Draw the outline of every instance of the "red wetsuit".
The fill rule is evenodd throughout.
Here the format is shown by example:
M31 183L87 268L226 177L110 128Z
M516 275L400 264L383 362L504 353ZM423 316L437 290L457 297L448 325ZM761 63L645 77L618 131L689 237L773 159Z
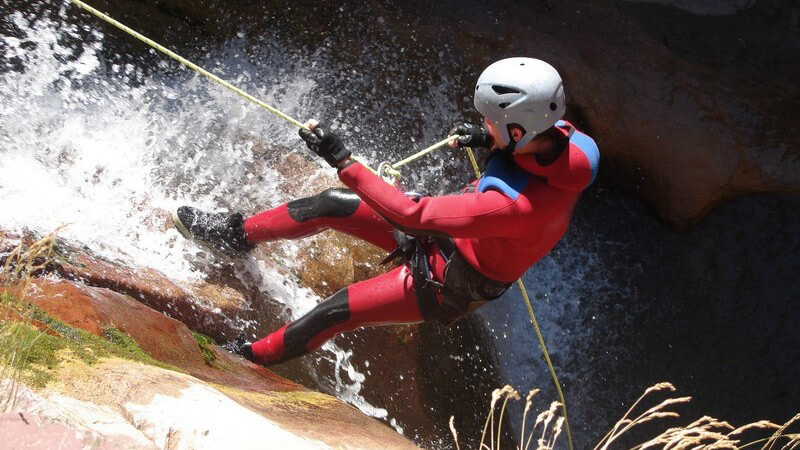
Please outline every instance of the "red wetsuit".
M339 171L339 178L351 190L330 190L316 196L302 199L256 215L245 221L246 235L253 242L284 238L297 238L330 228L362 238L388 251L397 247L392 232L395 227L415 235L450 236L465 276L505 286L516 280L532 265L547 254L565 233L580 193L594 180L600 155L593 141L566 121L560 121L557 126L564 136L564 148L556 160L546 166L540 165L532 154L514 155L513 162L499 157L490 160L485 175L460 194L413 199L386 183L359 163L353 163ZM401 266L378 277L351 285L321 303L309 313L252 345L253 352L262 363L270 363L301 355L316 348L337 333L368 325L415 322L435 317L449 323L501 293L485 298L469 298L461 291L445 295L437 294L434 305L426 305L418 299L409 267ZM435 244L426 248L433 281L444 282L446 292L453 267Z

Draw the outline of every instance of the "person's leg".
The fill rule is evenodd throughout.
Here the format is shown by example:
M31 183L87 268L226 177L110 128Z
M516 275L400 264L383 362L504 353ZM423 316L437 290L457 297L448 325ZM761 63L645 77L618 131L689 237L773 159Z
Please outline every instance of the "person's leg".
M308 236L327 229L332 229L358 237L389 251L397 247L392 233L393 228L353 192L346 189L329 189L313 196L299 199L255 215L244 221L244 229L248 240L253 243L279 239L293 239Z
M283 327L251 345L254 362L262 364L273 364L303 355L318 348L326 341L341 332L351 331L364 326L382 325L419 322L423 320L414 291L411 273L406 266L401 266L387 273L371 279L354 284L338 292L322 302L301 318Z
M331 228L360 238L391 252L396 247L392 227L354 193L345 189L329 189L316 195L296 200L258 214L245 220L241 213L210 213L188 206L182 206L173 213L173 221L178 231L188 239L194 239L232 256L240 256L252 250L258 242L277 239L290 239L303 237Z

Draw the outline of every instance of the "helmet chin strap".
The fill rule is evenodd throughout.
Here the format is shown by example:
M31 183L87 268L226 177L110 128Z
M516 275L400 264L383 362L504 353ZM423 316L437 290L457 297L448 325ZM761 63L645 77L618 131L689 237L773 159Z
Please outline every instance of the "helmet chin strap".
M511 157L516 147L517 141L515 141L512 137L509 144L504 148L496 150L501 155L507 157Z
M498 148L490 153L483 166L481 172L486 172L486 165L488 165L489 161L497 157L511 160L513 157L513 153L515 149L517 142L512 139L509 145L503 148Z

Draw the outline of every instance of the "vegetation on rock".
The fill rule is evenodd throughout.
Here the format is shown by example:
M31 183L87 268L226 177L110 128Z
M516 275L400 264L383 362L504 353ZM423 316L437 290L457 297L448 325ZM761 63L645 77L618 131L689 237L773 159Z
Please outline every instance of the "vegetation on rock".
M213 367L216 357L212 350L210 349L209 345L216 345L213 339L201 333L196 332L192 331L193 336L197 342L198 346L200 349L204 362L209 366Z
M53 376L59 365L60 361L74 357L88 364L92 364L104 357L118 357L173 370L180 371L175 367L158 361L142 350L130 336L113 327L103 328L105 337L100 337L81 329L73 327L53 318L43 311L19 300L4 290L2 296L2 309L16 311L19 317L27 318L22 321L14 320L4 320L0 325L0 339L6 338L2 344L6 351L19 353L14 360L14 367L21 372L21 379L35 387L43 387Z
M0 379L10 379L6 392L0 392L0 400L5 408L13 405L17 383L22 382L35 387L44 387L53 377L61 361L75 358L87 364L92 364L104 357L117 357L178 371L176 367L160 362L141 349L134 339L112 326L103 328L103 337L69 325L52 317L44 311L26 302L25 297L31 286L31 278L45 267L53 256L55 237L55 232L24 248L21 242L2 258L2 270L0 274ZM0 245L4 237L0 236Z

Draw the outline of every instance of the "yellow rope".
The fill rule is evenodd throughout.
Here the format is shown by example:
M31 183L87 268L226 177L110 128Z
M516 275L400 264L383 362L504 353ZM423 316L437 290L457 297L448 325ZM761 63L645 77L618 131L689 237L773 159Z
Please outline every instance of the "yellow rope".
M112 25L206 77L275 115L300 128L309 129L306 125L231 84L165 47L79 0L69 0L73 3L91 14ZM566 402L547 350L526 291L523 282L519 278L518 282L547 364L561 401L565 422L565 427L569 443L569 449L574 448L567 415ZM448 136L448 137L392 165L387 173L394 176L400 175L395 169L414 161L450 143L456 136ZM477 178L480 178L480 172L471 149L467 147L466 149ZM363 161L353 157L372 172L377 173Z
M456 135L452 135L416 153L397 162L391 165L392 167L397 168L419 159L435 150L447 145L457 137Z
M481 175L478 165L473 152L471 148L469 147L465 147L470 162L474 171L476 178L476 179L480 179Z
M393 164L383 163L387 165L382 172L394 179L399 179L401 174L397 169L398 168L417 160L426 155L448 144L458 137L455 135L451 135L446 138L426 148L403 159Z
M547 350L543 336L541 332L525 287L520 277L517 282L524 299L531 321L535 329L537 337L549 370L562 405L562 410L564 417L565 430L567 435L570 450L574 449L571 431L567 414L567 410L566 401L559 381Z
M542 334L533 310L527 291L521 278L516 280L521 292L529 314L530 318L535 330L538 341L562 405L562 410L564 417L565 430L567 434L569 449L573 450L573 442L567 412L566 401L562 389L551 360ZM481 175L478 165L471 148L465 147L471 164L477 178L479 179Z

